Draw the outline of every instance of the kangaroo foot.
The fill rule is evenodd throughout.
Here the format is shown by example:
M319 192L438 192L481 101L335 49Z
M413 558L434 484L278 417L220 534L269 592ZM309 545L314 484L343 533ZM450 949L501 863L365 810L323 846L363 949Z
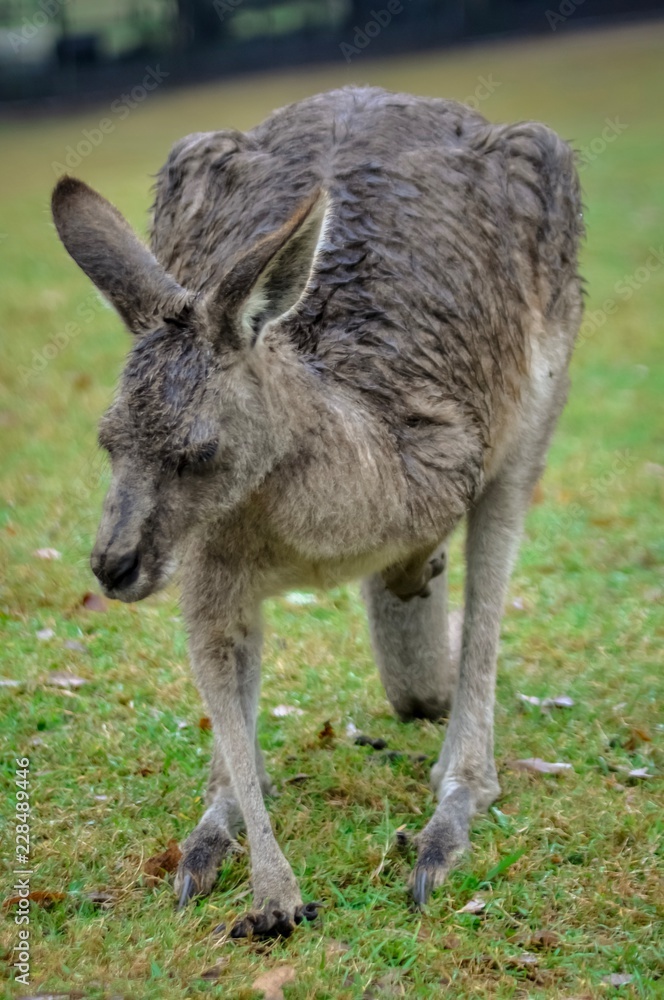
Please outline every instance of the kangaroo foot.
M312 921L317 917L321 903L301 904L294 909L283 909L277 902L268 901L261 910L249 912L238 919L231 929L230 934L231 938L260 938L289 937L297 925L305 920Z

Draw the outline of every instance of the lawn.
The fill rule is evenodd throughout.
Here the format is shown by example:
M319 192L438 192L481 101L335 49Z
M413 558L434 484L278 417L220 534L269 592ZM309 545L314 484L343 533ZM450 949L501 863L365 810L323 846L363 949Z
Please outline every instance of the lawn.
M0 252L2 275L0 582L3 899L13 896L15 759L29 757L33 872L30 889L51 895L30 905L30 987L9 982L19 930L10 905L0 935L6 997L47 993L96 998L260 997L251 985L264 973L287 968L286 1000L403 997L572 998L662 996L662 744L664 416L661 318L664 311L664 90L661 70L664 24L634 28L372 62L365 57L316 70L257 77L171 93L159 86L142 100L104 104L78 116L0 125ZM230 941L213 929L248 906L247 856L226 863L213 894L176 916L169 881L146 885L143 862L189 832L199 818L211 741L188 670L185 636L172 589L135 606L88 607L83 595L96 589L87 561L108 473L96 447L96 422L110 399L128 342L119 321L98 299L56 241L48 210L49 189L68 155L76 173L116 202L139 229L145 231L151 179L175 139L189 131L251 126L277 105L349 80L475 101L492 121L541 118L577 144L582 154L588 233L582 267L588 282L588 314L573 365L573 387L529 521L504 620L498 689L496 750L503 794L496 806L474 824L473 847L422 916L409 910L405 887L413 856L394 845L397 827L416 833L434 809L425 762L437 754L445 727L428 723L401 725L392 717L371 661L366 624L357 586L304 599L287 595L268 605L261 727L269 767L281 793L269 806L278 837L309 900L324 901L323 918L270 945ZM510 762L531 756L572 765L559 777L518 771ZM353 729L386 739L393 756L354 744ZM462 602L460 539L453 546L452 603ZM517 695L572 698L573 705L545 711ZM460 912L474 898L485 904L479 913ZM39 559L37 549L57 549L60 559ZM333 736L318 736L328 720Z

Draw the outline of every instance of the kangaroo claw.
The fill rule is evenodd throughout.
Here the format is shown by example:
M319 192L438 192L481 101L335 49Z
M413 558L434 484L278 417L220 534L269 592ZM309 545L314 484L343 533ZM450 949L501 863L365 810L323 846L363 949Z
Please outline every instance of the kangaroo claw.
M428 902L434 887L434 881L430 873L427 868L418 866L413 875L411 891L415 906L420 909L424 907Z
M187 905L198 893L197 887L194 879L191 873L187 872L183 876L181 889L176 909L178 911L184 909Z

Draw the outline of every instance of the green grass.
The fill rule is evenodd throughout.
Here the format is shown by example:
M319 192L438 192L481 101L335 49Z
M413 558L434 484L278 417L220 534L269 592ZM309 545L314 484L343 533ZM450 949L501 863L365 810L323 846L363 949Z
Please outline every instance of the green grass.
M133 998L252 997L251 983L261 972L284 963L296 971L286 1000L407 996L460 998L661 996L661 784L656 777L632 785L619 768L662 770L662 521L664 443L661 320L664 309L664 265L639 273L664 232L664 111L661 89L663 26L406 58L255 78L169 94L158 91L121 121L74 171L116 201L140 229L145 228L149 181L180 134L229 125L248 128L278 104L350 79L459 98L473 95L481 75L499 84L481 108L493 121L537 117L585 147L616 117L628 127L583 170L589 235L583 258L591 312L605 312L586 328L574 360L572 391L528 527L504 622L497 709L497 756L503 791L498 808L474 823L473 848L422 917L410 913L404 889L412 859L392 846L397 826L417 832L434 809L425 765L406 758L391 763L346 737L347 722L410 753L437 754L444 728L430 724L399 725L392 717L372 665L363 610L355 587L343 588L303 607L279 599L268 606L261 738L281 794L269 807L278 836L308 898L325 901L324 917L286 941L263 946L214 939L209 931L247 907L248 869L245 856L225 865L213 895L176 917L170 885L146 888L140 875L143 860L189 832L200 815L211 735L197 726L202 708L189 676L184 636L173 591L104 613L81 610L81 596L94 585L87 563L107 473L95 447L95 424L109 400L128 343L114 314L97 306L89 286L58 245L47 211L53 165L111 110L106 106L77 117L1 126L0 186L2 297L0 548L1 677L21 680L19 688L0 687L2 774L6 782L0 841L11 895L14 759L31 757L33 889L67 893L49 908L33 905L31 989L7 985L6 996L43 991ZM574 772L558 779L510 770L509 760L532 756L570 762ZM575 705L546 714L517 700L516 694L573 696ZM68 693L46 684L50 670L71 670L88 683ZM10 911L0 933L0 956L8 961L18 933ZM461 603L460 540L453 548L452 600ZM457 912L476 894L487 901L481 917ZM39 561L32 552L49 545L63 552L60 562ZM270 710L282 702L302 709L302 716L275 717ZM338 737L325 747L316 735L328 718ZM631 974L632 982L619 988L602 982L611 973ZM85 895L103 890L114 895L106 910ZM203 981L200 973L223 960L219 981ZM29 371L44 348L54 355L39 373ZM618 282L641 273L629 298ZM285 783L300 771L311 776L304 784ZM35 633L47 627L56 634L44 642ZM539 930L554 932L541 948Z

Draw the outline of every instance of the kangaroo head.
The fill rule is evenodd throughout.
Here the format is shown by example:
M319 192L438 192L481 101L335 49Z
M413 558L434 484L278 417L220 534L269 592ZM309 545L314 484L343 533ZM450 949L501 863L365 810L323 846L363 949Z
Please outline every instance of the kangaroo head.
M115 399L100 423L99 440L110 456L112 477L91 559L92 568L109 596L126 601L140 600L166 583L177 563L177 553L193 528L222 517L247 499L278 460L284 447L284 431L270 407L269 372L274 359L272 335L306 292L324 229L328 205L326 194L317 191L280 228L261 239L234 262L211 291L198 294L179 286L138 238L119 212L103 197L78 180L64 177L53 190L52 209L57 232L68 252L120 314L135 339Z

